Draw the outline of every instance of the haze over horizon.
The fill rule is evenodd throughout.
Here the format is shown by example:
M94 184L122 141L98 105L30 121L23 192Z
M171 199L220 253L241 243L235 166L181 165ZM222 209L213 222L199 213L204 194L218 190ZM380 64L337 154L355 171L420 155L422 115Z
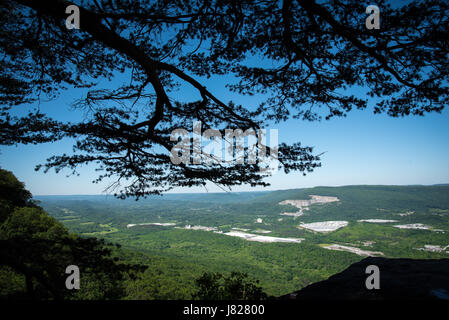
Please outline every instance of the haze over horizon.
M370 186L385 186L390 187L399 186L403 187L424 186L449 186L449 181L448 183L428 184L407 184L403 185L393 184L388 185L376 184L344 185L325 185L307 186L300 188L292 188L276 189L272 189L268 187L264 189L253 190L243 191L225 191L221 190L213 191L203 191L199 190L196 192L189 191L186 187L186 191L171 191L163 193L162 192L162 196L167 195L174 195L181 194L185 195L192 194L224 194L252 192L269 192L280 191L295 190L316 188L323 187L336 187L334 188L343 187ZM109 196L113 197L113 194L109 193L98 193L96 194L33 194L33 197L61 196L72 196L76 197L81 196L103 196L107 197ZM159 195L151 195L156 197Z

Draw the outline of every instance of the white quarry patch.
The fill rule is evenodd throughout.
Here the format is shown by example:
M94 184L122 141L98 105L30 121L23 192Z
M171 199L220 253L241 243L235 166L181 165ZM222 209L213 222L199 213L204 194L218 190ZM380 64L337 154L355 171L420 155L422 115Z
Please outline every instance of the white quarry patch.
M385 223L398 222L398 220L394 220L378 219L361 219L363 220L358 220L358 222L362 222L375 223Z
M442 252L449 248L449 245L445 247L443 247L439 245L424 245L424 247L420 248L416 248L419 250L431 252ZM449 251L446 251L446 253L449 253Z
M302 228L318 232L331 232L339 229L348 225L348 221L326 221L322 222L317 222L304 224L304 223L297 227Z
M152 225L159 226L173 226L177 224L173 223L141 223L139 224L129 224L128 223L127 228L130 228L136 226Z
M432 227L419 223L415 223L413 224L395 225L393 226L402 229L413 229L426 230L430 230L431 228Z
M210 227L198 225L196 226L187 225L182 229L195 230L211 231L215 231L218 229L215 227Z
M304 213L304 211L308 211L310 209L307 207L303 208L300 208L298 212L284 212L280 214L282 215L289 216L298 217L302 216Z
M223 233L225 235L237 237L242 238L249 241L254 241L267 243L278 242L299 243L303 240L305 239L301 238L285 238L266 236L258 235L247 233L236 231L229 231L231 232Z
M273 232L269 230L256 229L258 230L253 230L253 232L265 234Z
M249 229L241 228L231 228L231 230L242 231L249 231Z
M331 244L333 245L324 246L322 247L331 250L341 251L345 251L349 252L354 253L361 256L374 256L385 255L381 252L363 250L359 248L341 245L335 244Z
M279 203L282 204L290 204L299 208L300 207L306 207L312 205L310 204L319 203L326 203L339 201L340 200L336 197L326 196L310 195L311 199L309 200L285 200Z
M296 217L301 216L304 214L303 210L309 210L309 206L313 204L326 203L340 201L337 197L326 196L310 195L311 199L309 200L285 200L279 203L281 205L291 205L296 207L300 210L297 212L287 212L281 213L281 215L292 216Z
M408 216L414 214L414 211L408 211L404 213L400 213L397 215L402 216Z

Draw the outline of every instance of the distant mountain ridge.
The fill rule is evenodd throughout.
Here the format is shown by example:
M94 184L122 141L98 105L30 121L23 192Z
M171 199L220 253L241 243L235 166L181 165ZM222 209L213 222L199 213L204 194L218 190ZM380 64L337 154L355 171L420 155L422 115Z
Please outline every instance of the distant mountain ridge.
M365 185L367 184L355 185L329 186L316 186L312 187L274 190L243 191L217 192L207 192L165 193L161 195L151 195L146 198L149 199L160 199L169 198L170 200L181 199L188 197L197 198L202 196L211 197L240 197L249 196L252 198L261 195L272 193L287 193L305 190L311 190L319 188L348 188L371 187L422 187L445 186L449 186L449 183L440 183L442 184L421 185L423 184L403 185ZM106 198L117 199L111 194L79 194L57 195L53 195L36 195L33 197L37 199L42 198L49 199L47 198L70 199L74 199L87 200L95 198Z
M386 185L357 185L329 187L320 186L311 188L291 189L272 191L239 192L219 193L173 193L165 194L161 196L153 195L141 199L137 202L144 203L150 201L174 201L208 203L240 203L244 204L261 203L266 203L277 204L286 200L309 200L311 195L328 196L338 197L340 199L374 204L380 200L395 201L400 201L405 204L411 200L410 206L413 202L421 202L425 200L429 203L436 199L449 203L449 184L423 186L419 185L396 186ZM135 202L135 199L130 198L125 200L118 199L111 195L43 195L34 197L35 200L50 201L54 200L87 201L101 201L122 203L129 202Z

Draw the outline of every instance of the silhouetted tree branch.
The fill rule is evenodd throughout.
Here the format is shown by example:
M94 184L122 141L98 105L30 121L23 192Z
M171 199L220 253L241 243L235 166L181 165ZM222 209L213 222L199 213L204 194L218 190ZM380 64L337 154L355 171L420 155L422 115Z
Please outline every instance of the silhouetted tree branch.
M0 65L0 144L52 142L65 138L75 139L74 154L53 155L44 166L44 170L70 168L75 171L80 164L97 163L101 171L98 182L107 177L117 177L116 187L122 196L143 196L181 186L205 185L208 181L227 187L240 184L266 185L260 163L231 164L227 163L175 165L170 162L169 152L176 142L170 140L170 133L177 128L190 128L194 120L202 121L204 129L213 128L223 133L225 128L257 129L270 123L295 118L312 121L346 115L353 109L367 109L370 97L375 99L372 105L374 113L386 113L393 117L440 112L448 101L448 36L449 4L439 0L415 1L394 10L385 0L376 1L381 10L381 29L368 31L365 27L365 3L358 0L287 0L281 1L217 0L141 1L119 0L74 1L56 0L1 0ZM13 108L18 105L39 103L43 98L52 99L70 88L86 88L88 95L74 101L74 107L85 109L88 117L81 123L55 121L38 110L22 117L14 116ZM308 172L319 166L319 158L310 147L297 145L279 145L280 166L287 172L293 170ZM204 84L205 78L232 74L237 81L227 84L228 90L245 95L260 95L267 99L257 105L242 105L221 98L224 94L207 89ZM80 30L69 30L65 28L66 6L76 4L80 9ZM104 83L122 74L130 78L129 83L110 89ZM196 93L198 100L185 102L182 96L183 89Z

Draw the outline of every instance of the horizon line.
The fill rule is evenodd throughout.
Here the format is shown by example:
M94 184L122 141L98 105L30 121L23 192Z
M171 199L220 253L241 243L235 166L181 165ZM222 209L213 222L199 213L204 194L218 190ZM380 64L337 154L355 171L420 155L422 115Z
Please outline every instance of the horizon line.
M379 184L366 184L344 185L321 185L313 186L298 188L278 189L272 190L265 190L243 191L232 191L196 192L168 192L157 195L155 194L146 195L149 196L160 196L173 194L177 195L202 194L226 194L249 193L268 192L285 191L292 190L311 189L321 187L328 187L330 188L362 186L386 186L390 187L399 186L403 187L412 186L449 186L449 183L439 183L435 184ZM111 196L115 198L114 194L106 193L101 193L99 194L40 194L34 195L31 197L54 196ZM133 196L128 198L134 198Z

